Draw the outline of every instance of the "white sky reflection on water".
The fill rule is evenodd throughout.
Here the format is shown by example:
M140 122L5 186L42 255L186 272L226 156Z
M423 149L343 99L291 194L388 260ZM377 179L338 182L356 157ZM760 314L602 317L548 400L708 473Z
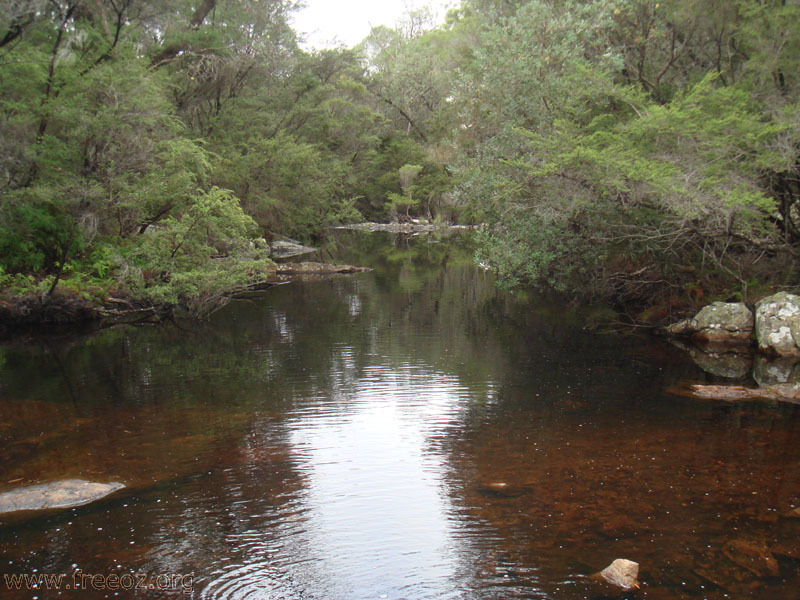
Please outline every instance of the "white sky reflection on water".
M295 450L299 468L308 479L303 500L308 512L305 532L309 555L321 557L326 564L322 570L335 580L338 594L356 593L360 597L393 597L400 592L417 596L421 591L443 593L449 590L459 568L452 528L448 515L453 509L442 485L441 474L446 471L442 455L431 450L431 441L451 424L459 422L458 414L466 404L466 393L455 378L432 372L422 373L420 367L400 368L373 366L348 390L331 402L330 409L294 415L298 421L291 429L291 447ZM416 594L406 587L411 581Z

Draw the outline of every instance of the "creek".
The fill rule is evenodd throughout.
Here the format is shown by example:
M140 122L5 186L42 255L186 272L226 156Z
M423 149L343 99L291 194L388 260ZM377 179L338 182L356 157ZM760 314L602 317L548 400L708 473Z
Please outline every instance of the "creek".
M11 598L191 597L213 599L309 600L543 598L794 598L800 585L800 476L800 406L790 404L700 401L672 396L664 390L680 380L715 381L682 352L653 337L591 333L571 307L530 292L498 291L490 274L473 265L469 237L401 236L383 233L338 232L312 260L374 267L368 274L309 278L273 288L260 297L234 301L205 323L117 328L88 334L18 340L0 345L0 493L19 486L69 478L123 482L126 488L103 500L73 509L0 516L0 597ZM618 557L640 562L642 589L628 593L601 587L587 577ZM9 574L65 574L61 590L13 590ZM110 574L148 577L138 591L109 587ZM71 589L77 572L101 577L82 580L80 594Z

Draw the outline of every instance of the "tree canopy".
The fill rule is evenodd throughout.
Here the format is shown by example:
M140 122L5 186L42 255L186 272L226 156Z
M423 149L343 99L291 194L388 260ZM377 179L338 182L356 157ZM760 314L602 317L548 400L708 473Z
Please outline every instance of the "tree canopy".
M456 128L459 200L495 226L484 235L482 258L495 267L507 281L540 281L565 290L625 300L649 300L662 295L677 297L697 287L745 298L753 287L796 283L798 250L798 148L798 44L800 40L800 7L796 2L604 0L534 0L527 2L467 3L462 22L479 16L478 43L458 84L461 121Z

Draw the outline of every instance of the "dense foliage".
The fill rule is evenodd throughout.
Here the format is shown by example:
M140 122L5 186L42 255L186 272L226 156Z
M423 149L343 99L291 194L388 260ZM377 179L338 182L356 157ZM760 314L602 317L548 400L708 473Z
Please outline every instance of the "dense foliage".
M104 299L111 294L136 300L208 309L226 291L259 278L266 260L257 240L277 232L309 239L332 223L362 219L456 219L489 224L482 233L479 259L495 268L505 283L538 282L580 294L646 303L662 297L666 305L710 293L747 298L765 286L796 284L800 233L800 2L791 0L465 0L437 27L426 10L409 13L395 28L377 27L357 48L305 51L290 25L293 0L11 0L0 5L0 280L3 297L33 295L45 303L63 291Z
M309 53L301 49L288 20L296 5L288 0L246 0L239 2L171 0L17 0L0 6L0 278L4 295L35 295L44 303L67 291L101 299L119 295L141 303L180 304L206 310L225 292L262 277L267 260L257 241L276 232L309 238L331 223L362 218L359 207L371 216L381 216L389 193L404 194L398 171L406 163L424 161L424 147L394 128L364 84L364 65L357 53L342 48Z
M532 0L528 2L467 2L464 20L479 18L479 42L459 83L462 122L456 139L461 150L458 166L461 199L495 226L484 237L482 258L497 268L507 281L542 281L563 289L626 300L652 301L657 295L676 301L689 292L704 295L704 290L747 297L753 286L796 283L799 235L800 80L800 7L798 3L773 1Z

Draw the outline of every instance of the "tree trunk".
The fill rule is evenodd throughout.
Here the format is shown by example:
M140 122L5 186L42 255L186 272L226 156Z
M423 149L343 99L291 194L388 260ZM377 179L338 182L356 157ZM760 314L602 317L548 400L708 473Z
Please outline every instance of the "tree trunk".
M203 22L209 13L215 8L216 0L203 0L202 4L197 9L190 22L190 27L193 29L197 29Z
M163 48L151 61L151 67L158 67L172 60L182 51L188 49L188 42L184 40ZM216 0L204 0L196 10L189 22L189 29L198 29L208 15L216 7Z
M0 40L0 48L1 48L12 42L20 36L26 27L33 23L35 19L35 13L28 13L14 18L9 25L5 35Z

